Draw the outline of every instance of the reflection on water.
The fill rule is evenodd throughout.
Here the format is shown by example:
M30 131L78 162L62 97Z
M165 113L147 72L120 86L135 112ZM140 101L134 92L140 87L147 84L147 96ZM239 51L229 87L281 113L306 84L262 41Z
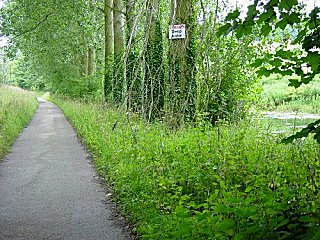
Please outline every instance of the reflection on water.
M297 113L274 112L263 112L262 115L263 117L259 119L264 123L265 123L266 128L271 132L269 133L277 134L291 132L295 132L301 129L306 127L309 124L315 121L320 118L319 114Z

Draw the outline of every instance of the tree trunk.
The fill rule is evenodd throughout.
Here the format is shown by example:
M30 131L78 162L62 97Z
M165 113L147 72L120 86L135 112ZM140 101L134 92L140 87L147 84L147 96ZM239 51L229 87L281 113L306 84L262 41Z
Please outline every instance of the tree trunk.
M186 35L185 39L176 39L170 40L169 57L169 101L168 105L169 109L169 122L174 125L179 125L187 119L193 119L195 112L196 85L195 74L195 52L193 32L196 21L194 10L194 0L172 0L171 13L171 25L185 24L186 28Z
M135 35L136 31L135 20L136 19L135 14L136 0L126 0L126 46L125 67L126 89L126 105L129 110L134 111L139 111L140 104L141 102L139 94L140 86L141 88L140 68L137 67L138 63L137 62L137 51L136 47L133 43L135 42Z
M123 72L124 66L123 56L124 50L124 25L123 12L125 11L124 6L123 0L114 0L113 16L114 32L114 63L115 61L114 76L113 80L114 82L114 87L113 91L114 97L114 101L117 105L117 103L121 103L123 99L122 95L124 80L124 76Z
M95 75L96 71L96 53L95 38L97 38L96 31L96 27L95 27L98 23L96 19L96 7L97 3L96 0L89 0L88 3L88 9L91 15L90 18L90 22L91 26L94 30L90 35L91 40L89 44L88 51L88 75Z
M104 89L104 94L105 100L112 100L113 96L112 97L113 81L113 62L114 46L113 25L113 14L112 10L113 4L113 0L105 0L104 8L105 26L105 68Z
M81 77L84 77L88 75L88 49L85 47L83 47L83 51L81 57L81 71L80 69L81 73Z
M162 33L160 15L159 0L147 0L147 12L146 35L146 43L145 66L145 74L143 88L144 86L143 97L143 105L144 115L148 120L152 120L156 118L156 117L160 117L163 111L164 101L164 80L163 57L163 48Z
M3 55L2 64L2 83L5 84L6 84L6 60L4 56Z
M89 47L88 50L88 75L94 75L96 71L96 62L95 64L96 58L95 49L93 47Z

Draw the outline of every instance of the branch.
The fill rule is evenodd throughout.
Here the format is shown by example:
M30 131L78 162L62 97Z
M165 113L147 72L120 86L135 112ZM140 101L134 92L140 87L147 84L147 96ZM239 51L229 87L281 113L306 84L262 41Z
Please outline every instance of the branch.
M35 30L43 23L48 19L48 17L54 14L54 12L50 12L52 13L47 14L44 18L33 27L31 29L24 31L16 36L17 37L19 37L27 33L31 32Z

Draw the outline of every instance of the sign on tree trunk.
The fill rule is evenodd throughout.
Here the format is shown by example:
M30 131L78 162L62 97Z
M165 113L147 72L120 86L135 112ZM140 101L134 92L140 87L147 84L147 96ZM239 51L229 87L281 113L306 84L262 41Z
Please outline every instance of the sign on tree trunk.
M186 36L186 29L185 24L182 24L178 25L170 25L169 28L169 39L184 39Z

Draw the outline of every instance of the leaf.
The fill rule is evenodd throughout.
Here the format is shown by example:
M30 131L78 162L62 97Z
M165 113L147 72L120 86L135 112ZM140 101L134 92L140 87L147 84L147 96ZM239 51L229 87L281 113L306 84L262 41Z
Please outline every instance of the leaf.
M287 23L293 25L295 23L300 23L301 21L301 20L298 13L294 12L292 13L286 17L286 19Z
M288 86L291 86L297 88L301 86L303 84L297 79L289 79L289 83Z
M217 36L219 37L223 35L227 35L228 30L233 26L229 23L224 24L226 25L221 26L217 32Z
M263 25L261 29L261 31L263 35L264 36L265 36L269 35L270 31L271 33L272 27L267 23Z
M255 68L257 67L260 67L264 61L264 59L257 59L250 65Z
M252 186L248 186L245 190L246 193L250 192L253 188L254 190L254 187Z
M264 76L268 77L269 75L270 77L270 71L265 67L260 68L257 72L257 73L259 77Z
M298 44L299 43L303 40L306 35L306 29L304 29L300 31L299 32L294 41L293 42L294 44Z
M255 24L251 21L247 22L245 22L245 23L238 26L235 31L236 31L236 35L239 40L242 36L246 35L250 35L252 32L252 28L254 25Z
M234 20L238 18L240 14L240 12L238 9L234 11L229 13L225 19L227 21L229 21Z
M311 133L315 133L314 139L319 143L320 143L320 128L319 123L320 125L320 119L316 121L312 123L311 123L305 128L304 128L300 131L297 133L286 138L281 140L281 142L285 144L292 143L294 140L299 139L305 137L306 137Z
M282 0L279 4L278 6L280 10L286 9L284 10L290 11L293 6L298 5L298 1L296 0Z
M318 52L313 52L309 51L307 56L301 59L304 61L310 66L311 66L312 71L317 71L318 68L320 63L320 54L319 56Z
M277 51L276 52L275 56L280 57L286 59L291 58L293 54L292 52L283 50L284 49L281 49Z
M289 219L286 219L282 221L274 227L277 229L289 223Z
M216 224L216 227L215 225L216 230L221 231L225 231L232 230L235 226L235 221L231 219L227 219L223 220L223 221Z
M315 218L308 216L303 216L299 218L298 221L301 222L306 223L317 222L319 221Z
M281 19L283 20L278 21L275 26L277 28L279 28L283 30L285 29L288 23L285 19Z
M276 67L278 67L282 66L283 61L279 58L274 58L272 62L269 63Z
M248 16L251 20L255 15L256 17L256 15L258 12L256 8L256 5L253 4L253 5L248 6L247 18Z
M269 10L265 12L260 15L258 20L257 21L258 24L261 24L266 22L270 20L275 13L276 12L272 9Z

